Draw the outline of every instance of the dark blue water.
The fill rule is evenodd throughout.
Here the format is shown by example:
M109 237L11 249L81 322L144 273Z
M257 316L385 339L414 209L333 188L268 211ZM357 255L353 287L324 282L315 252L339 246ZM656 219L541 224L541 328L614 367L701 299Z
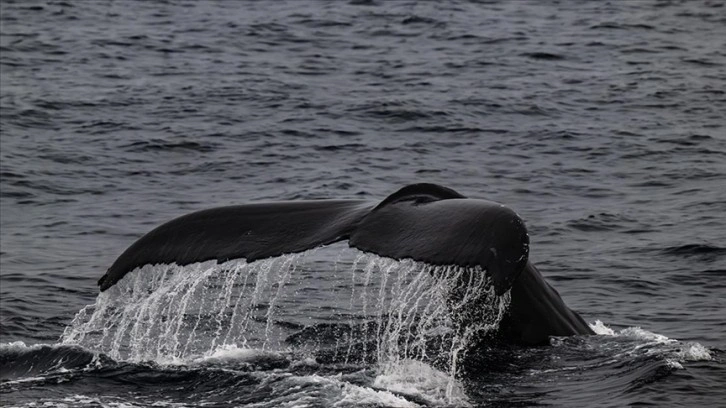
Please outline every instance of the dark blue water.
M596 405L719 406L726 398L726 126L726 5L717 1L529 2L286 1L272 2L194 1L1 1L0 6L0 364L2 405L160 406L283 406ZM336 251L318 253L289 275L290 294L284 316L266 318L287 341L259 344L240 341L171 359L164 347L129 357L105 343L59 344L62 335L81 308L99 302L95 282L126 247L157 224L192 210L253 201L328 198L379 199L412 182L439 182L468 196L500 201L515 209L527 223L531 242L530 258L569 304L602 335L552 340L551 347L492 351L469 357L479 369L451 375L434 361L402 360L386 368L375 359L341 359L334 341L370 315L355 307L356 254L342 260ZM209 283L205 299L219 299L227 286ZM340 297L325 298L327 287L340 288ZM299 344L312 342L318 347L301 353ZM141 338L123 338L121 348Z

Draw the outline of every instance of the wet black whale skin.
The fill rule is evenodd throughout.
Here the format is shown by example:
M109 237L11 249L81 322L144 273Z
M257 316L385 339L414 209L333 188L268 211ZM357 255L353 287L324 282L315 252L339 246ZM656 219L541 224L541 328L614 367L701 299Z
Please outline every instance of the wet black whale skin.
M499 295L511 289L512 300L508 312L501 325L501 335L513 343L529 345L546 344L549 337L593 333L580 316L566 306L558 294L528 260L529 239L523 222L515 212L500 204L491 201L467 198L453 190L435 184L413 184L405 187L378 203L360 200L326 200L261 203L215 208L196 212L171 220L148 233L133 244L117 259L98 283L101 291L105 291L134 269L147 264L188 264L210 260L225 261L242 258L251 261L297 252L347 239L350 246L361 250L396 259L408 258L436 265L480 266L487 271Z

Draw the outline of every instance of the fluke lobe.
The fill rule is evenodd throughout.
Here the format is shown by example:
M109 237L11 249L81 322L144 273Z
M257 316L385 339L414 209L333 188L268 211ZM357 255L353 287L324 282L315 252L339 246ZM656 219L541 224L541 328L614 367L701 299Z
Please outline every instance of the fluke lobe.
M134 269L147 264L188 264L210 260L223 262L244 257L248 262L301 251L347 239L350 247L395 259L410 259L435 265L480 266L489 276L498 295L511 291L511 303L505 317L500 324L499 337L510 343L529 345L546 344L549 337L594 333L581 317L566 306L559 295L528 260L529 240L524 223L515 212L501 204L485 200L468 198L451 189L439 185L422 183L405 186L379 203L361 200L326 200L259 203L216 208L195 212L172 220L149 232L129 247L113 264L98 282L101 291L105 291Z

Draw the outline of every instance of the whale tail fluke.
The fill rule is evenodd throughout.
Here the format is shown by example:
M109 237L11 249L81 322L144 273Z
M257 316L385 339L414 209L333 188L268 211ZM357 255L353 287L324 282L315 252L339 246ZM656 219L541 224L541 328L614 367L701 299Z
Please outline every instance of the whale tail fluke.
M98 283L102 292L107 290L133 269L148 264L175 263L181 265L210 260L226 261L241 258L251 261L305 250L347 239L351 247L396 259L408 258L437 265L479 266L488 272L498 294L506 292L526 265L528 254L528 236L523 222L513 211L500 204L483 200L468 199L454 190L433 184L422 184L405 186L379 203L359 200L327 200L249 204L208 209L176 218L151 231L134 243L117 259Z
M549 285L534 266L528 262L529 240L524 223L516 213L503 205L490 201L467 198L453 190L433 184L414 184L401 189L379 203L360 200L325 200L250 204L209 209L182 216L157 227L134 243L117 259L98 283L102 292L107 290L131 271L146 264L176 264L183 265L210 260L223 262L244 257L248 262L306 250L344 240L352 247L381 256L396 259L410 259L434 265L455 265L472 268L486 273L498 296L510 292L511 303L500 327L500 334L512 342L529 345L546 344L550 335L593 334L580 316L565 305L556 290Z

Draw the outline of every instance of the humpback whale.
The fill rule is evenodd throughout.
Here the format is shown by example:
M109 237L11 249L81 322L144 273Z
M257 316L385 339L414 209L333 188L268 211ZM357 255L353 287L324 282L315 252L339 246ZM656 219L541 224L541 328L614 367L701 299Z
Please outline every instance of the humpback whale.
M150 231L125 250L98 281L101 291L107 290L133 270L144 265L174 263L182 265L211 260L222 262L243 258L248 262L302 251L344 240L353 248L395 259L411 259L429 264L474 267L487 274L498 296L510 291L511 303L496 335L509 343L525 345L546 345L550 337L593 333L584 320L566 305L555 289L548 284L538 270L529 260L529 238L524 222L513 210L501 204L487 200L468 198L453 190L436 184L421 183L405 186L379 203L365 200L324 200L257 203L208 209L178 217Z

